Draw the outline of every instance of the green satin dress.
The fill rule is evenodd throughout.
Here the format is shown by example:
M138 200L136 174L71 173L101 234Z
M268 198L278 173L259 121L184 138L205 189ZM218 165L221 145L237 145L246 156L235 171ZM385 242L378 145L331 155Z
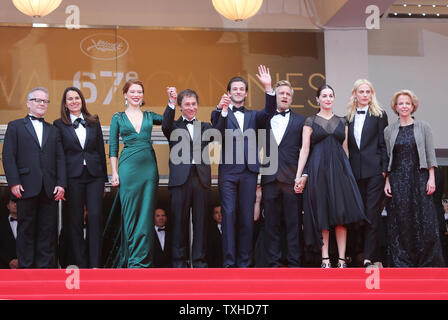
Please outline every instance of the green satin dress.
M124 111L117 113L112 117L110 129L110 157L117 157L119 149L119 135L123 139L124 146L119 159L118 172L120 180L120 184L105 230L106 240L112 241L112 245L106 253L105 267L122 268L147 268L152 266L152 246L154 234L153 220L155 207L155 196L159 178L155 153L151 143L151 135L153 124L161 124L163 116L144 110L141 131L137 133Z

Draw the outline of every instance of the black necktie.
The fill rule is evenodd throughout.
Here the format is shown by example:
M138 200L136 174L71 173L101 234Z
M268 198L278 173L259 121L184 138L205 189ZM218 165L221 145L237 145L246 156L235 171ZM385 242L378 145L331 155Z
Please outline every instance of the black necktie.
M17 221L17 218L15 218L11 216L10 218L9 216L9 220L12 222L13 221Z
M362 110L361 111L357 111L357 114L365 114L366 112Z
M275 115L282 115L284 118L290 111L291 110L287 110L283 111L280 111L282 112L277 111L276 110Z
M35 120L39 120L37 121L43 122L44 120L44 118L39 118L32 115L29 115L30 119Z
M238 107L233 106L233 109L232 110L234 113L238 111L244 113L245 111L245 110L244 106Z
M166 227L159 227L158 230L158 232L163 231L167 232L166 231Z
M82 124L84 128L86 125L86 121L84 119L78 118L73 122L73 126L76 130L79 126L79 124Z

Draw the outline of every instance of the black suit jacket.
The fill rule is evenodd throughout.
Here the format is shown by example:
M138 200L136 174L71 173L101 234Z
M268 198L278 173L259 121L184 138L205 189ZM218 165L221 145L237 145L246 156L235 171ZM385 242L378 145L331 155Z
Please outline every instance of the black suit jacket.
M95 177L103 177L106 182L108 181L104 142L100 123L98 122L90 125L86 124L86 139L84 149L83 149L73 126L64 124L61 119L56 119L53 124L60 130L65 157L67 171L67 175L69 178L78 177L82 174L84 159L85 159L88 172Z
M212 128L210 123L194 121L194 141L192 140L182 116L174 122L175 110L167 106L163 115L162 130L169 143L170 150L169 171L169 180L168 187L180 186L186 183L190 173L192 159L194 158L200 181L204 187L210 188L211 184L211 170L208 149L208 144L212 141L202 141L202 134L207 130ZM175 154L180 158L185 158L185 160L178 164L172 162L172 152L176 152ZM189 147L189 153L187 156L181 152L187 149L180 149L181 143ZM174 135L172 136L173 131Z
M165 231L165 242L164 249L166 250L162 250L161 244L158 237L157 232L154 232L154 236L153 257L153 261L154 267L159 268L168 268L172 267L172 261L171 246L172 248L170 233L169 235L169 231Z
M294 185L297 170L299 155L302 144L302 131L305 118L291 111L289 121L282 139L278 148L278 167L275 174L267 175L262 175L261 184L263 185L277 180L285 184ZM272 139L267 139L266 149L266 153L269 157L271 154L271 142L276 143L275 138L273 136ZM270 128L270 134L273 135L270 122L271 118L266 125L269 130Z
M43 186L48 198L53 198L53 191L56 186L66 187L66 176L65 159L59 129L46 122L43 122L43 128L42 147L40 147L38 139L32 123L28 116L24 118L12 121L8 124L3 147L3 164L7 180L9 187L20 184L23 186L22 199L34 197L41 192Z
M2 213L0 217L0 268L9 268L9 262L13 259L17 258L16 249L16 241L13 234L8 218L8 213Z
M357 146L354 134L354 126L355 120L349 123L348 138L349 158L353 173L357 180L371 177L380 174L384 171L387 171L388 160L387 159L387 152L384 137L384 130L388 123L387 115L383 110L383 116L381 117L372 116L367 112L361 135L361 141L360 148Z

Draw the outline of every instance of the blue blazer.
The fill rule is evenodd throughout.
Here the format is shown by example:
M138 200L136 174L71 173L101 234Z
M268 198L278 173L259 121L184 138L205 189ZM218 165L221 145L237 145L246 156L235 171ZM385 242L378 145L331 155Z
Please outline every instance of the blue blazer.
M260 169L260 163L258 151L258 129L266 129L266 125L269 119L273 116L276 109L276 99L275 95L266 94L266 104L264 109L260 111L256 110L249 110L245 109L244 118L244 127L242 132L239 126L238 122L232 110L228 109L228 113L227 117L223 117L220 110L217 109L212 112L211 119L212 125L221 132L222 140L221 161L219 167L219 175L233 174L240 173L247 169L251 172L258 173ZM229 151L233 154L228 155Z

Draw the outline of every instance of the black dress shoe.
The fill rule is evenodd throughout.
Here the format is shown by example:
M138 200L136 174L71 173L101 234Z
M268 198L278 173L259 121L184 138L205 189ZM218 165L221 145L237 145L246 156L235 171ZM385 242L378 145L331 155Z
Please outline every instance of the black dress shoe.
M367 262L364 263L363 267L366 267L364 268L375 266L372 262L367 261Z

